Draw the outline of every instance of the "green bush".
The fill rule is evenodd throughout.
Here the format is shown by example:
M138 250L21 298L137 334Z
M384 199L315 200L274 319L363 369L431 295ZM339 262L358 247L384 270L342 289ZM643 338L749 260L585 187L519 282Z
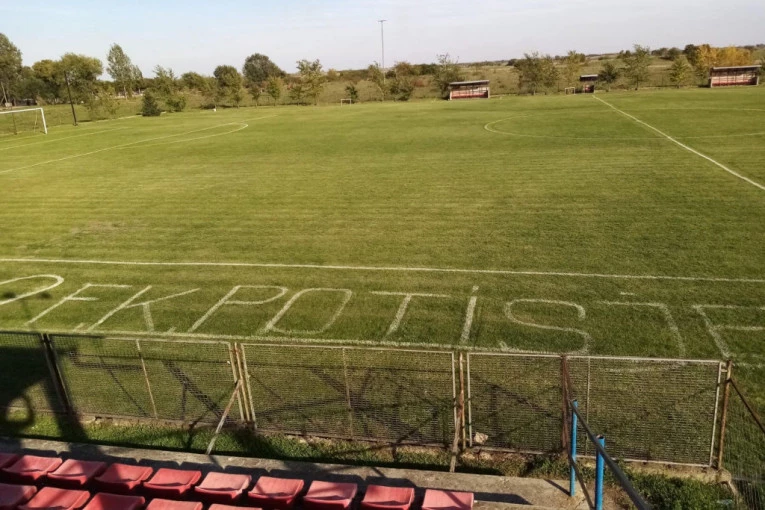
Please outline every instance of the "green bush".
M720 485L714 485L696 480L675 478L671 478L660 475L646 475L633 473L631 477L636 490L646 498L647 502L657 510L716 510L727 507L726 503L732 500L733 496L726 488Z
M182 94L172 94L165 99L165 102L169 111L174 112L179 112L184 110L186 106L187 102L186 97Z
M148 117L161 115L161 110L157 101L154 95L151 91L147 90L144 94L143 98L142 109L142 115Z

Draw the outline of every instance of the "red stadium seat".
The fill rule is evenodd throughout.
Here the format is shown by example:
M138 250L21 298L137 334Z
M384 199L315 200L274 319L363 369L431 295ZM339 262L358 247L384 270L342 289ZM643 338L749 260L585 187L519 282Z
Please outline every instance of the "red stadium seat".
M185 501L176 501L161 499L153 499L146 508L146 510L202 510L203 506L201 502Z
M422 506L422 510L469 510L473 508L474 497L473 493L440 490L428 489L425 494L424 500Z
M4 453L0 452L0 469L1 469L10 465L17 461L19 457L18 455L9 453Z
M14 463L7 467L2 469L4 478L15 483L34 483L57 468L63 463L62 459L54 457L44 457L29 455L24 455Z
M70 459L65 461L54 471L47 475L47 479L54 485L62 487L75 489L82 488L92 480L96 476L102 473L106 468L106 463L102 462L84 461Z
M255 486L248 494L249 501L262 508L285 510L292 508L298 495L303 488L304 484L303 480L297 479L285 479L262 476L258 480Z
M83 510L139 510L145 505L145 499L140 496L121 495L105 493L98 493L91 500Z
M146 493L154 497L161 497L174 498L182 496L189 492L192 488L201 478L201 471L161 468L156 472L152 478L143 483L143 488Z
M147 466L139 466L116 463L109 466L101 475L94 478L95 485L105 491L110 493L129 494L133 492L146 480L151 476L153 469Z
M234 474L211 472L204 479L194 490L200 498L207 502L228 503L236 501L251 484L251 475Z
M350 507L351 503L357 492L357 485L352 483L337 483L331 482L315 481L311 485L307 493L303 499L303 507L307 510L346 510Z
M90 497L89 492L80 490L72 490L50 487L44 487L26 504L18 506L18 510L78 510L83 507Z
M414 499L415 493L413 488L409 487L391 487L375 485L369 485L361 505L361 510L409 510Z
M37 490L34 486L18 485L0 484L0 510L15 510L17 506L26 502L35 494Z

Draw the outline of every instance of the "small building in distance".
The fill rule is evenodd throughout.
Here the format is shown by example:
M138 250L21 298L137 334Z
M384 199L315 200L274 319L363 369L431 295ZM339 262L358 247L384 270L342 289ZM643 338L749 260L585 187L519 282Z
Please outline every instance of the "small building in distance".
M598 74L590 74L588 75L580 75L580 83L582 83L582 90L581 88L582 93L595 93L595 86L598 79Z
M751 65L747 66L711 67L709 75L709 88L729 86L754 86L759 85L760 69L761 65Z
M478 98L489 99L490 95L489 80L476 80L474 81L469 81L453 82L449 83L449 100L458 99L463 99Z

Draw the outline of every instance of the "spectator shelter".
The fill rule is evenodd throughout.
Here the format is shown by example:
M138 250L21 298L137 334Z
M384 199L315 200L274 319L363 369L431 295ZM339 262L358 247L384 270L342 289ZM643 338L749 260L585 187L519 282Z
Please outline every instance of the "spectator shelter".
M595 86L598 79L598 74L591 74L589 75L580 75L580 83L582 83L582 87L581 89L582 93L595 93Z
M716 67L710 68L709 79L709 88L728 86L752 85L754 86L759 85L760 70L761 66L757 65L752 65L748 66Z
M449 99L459 99L480 98L489 99L490 95L489 80L477 80L475 81L466 81L449 83Z

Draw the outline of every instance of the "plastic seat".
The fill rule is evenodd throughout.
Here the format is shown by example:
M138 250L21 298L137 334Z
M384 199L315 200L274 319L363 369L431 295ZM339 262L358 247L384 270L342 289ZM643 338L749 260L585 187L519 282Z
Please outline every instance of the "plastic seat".
M2 484L0 482L0 510L15 510L17 506L26 502L33 497L37 490L34 486Z
M472 509L474 501L474 497L473 493L428 489L425 494L424 500L422 506L422 510L468 510Z
M7 467L2 469L3 474L5 479L17 483L31 483L33 484L57 468L63 463L62 459L55 457L45 457L29 455L24 455L14 463Z
M145 505L145 499L140 496L121 495L105 493L97 493L84 508L83 510L139 510Z
M185 501L177 501L162 499L153 499L146 508L146 510L202 510L203 506L201 502Z
M194 490L200 498L209 503L230 503L236 501L251 484L251 475L221 473L217 472L210 472Z
M191 470L179 470L175 469L161 468L155 473L153 477L143 483L144 492L154 497L159 497L176 498L187 494L200 479L202 475L201 471Z
M20 510L77 510L82 508L88 500L90 496L89 492L81 490L72 490L50 487L43 487L28 503L16 507Z
M292 508L298 495L304 486L304 481L299 479L286 479L261 476L252 490L248 492L247 496L249 501L262 508L285 510Z
M303 499L303 507L307 510L346 510L350 507L351 503L357 492L357 485L352 483L338 483L332 482L314 481Z
M9 453L4 453L0 452L0 469L4 468L12 464L18 460L19 456L15 454Z
M102 473L106 468L106 462L83 461L70 459L65 461L54 471L47 475L47 479L54 485L65 488L79 489L84 487L96 476Z
M391 487L376 485L369 485L361 505L361 510L409 510L414 499L415 493L414 489L410 487Z
M146 466L139 466L116 463L111 465L100 475L94 478L94 484L105 492L121 494L130 494L136 491L143 481L147 480L153 472L153 468Z

